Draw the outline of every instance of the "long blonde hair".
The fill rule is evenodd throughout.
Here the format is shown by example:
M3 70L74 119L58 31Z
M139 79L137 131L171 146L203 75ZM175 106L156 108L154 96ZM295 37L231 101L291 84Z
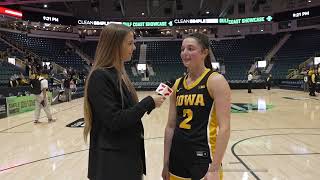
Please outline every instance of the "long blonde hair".
M123 25L115 24L109 24L102 30L97 47L93 66L88 76L85 87L84 100L84 119L85 125L83 135L86 143L88 135L91 130L92 126L92 111L90 103L88 99L88 88L90 79L92 72L98 69L113 67L117 70L117 75L118 75L120 91L122 97L122 80L131 94L136 103L138 99L136 91L127 74L124 66L124 62L121 58L121 51L123 42L125 38L132 30L128 27Z

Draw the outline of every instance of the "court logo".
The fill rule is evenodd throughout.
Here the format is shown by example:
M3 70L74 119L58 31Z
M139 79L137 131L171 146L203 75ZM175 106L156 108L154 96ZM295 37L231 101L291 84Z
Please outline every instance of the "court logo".
M261 104L244 103L235 103L231 104L231 112L234 113L247 113L255 111L260 112L265 112L273 107L273 105Z
M81 118L67 125L66 126L66 127L75 128L81 128L85 126L84 119L85 118Z

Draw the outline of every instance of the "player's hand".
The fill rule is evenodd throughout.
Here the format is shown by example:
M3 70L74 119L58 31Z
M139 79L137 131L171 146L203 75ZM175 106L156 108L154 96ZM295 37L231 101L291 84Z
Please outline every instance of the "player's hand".
M162 179L165 180L169 180L170 176L169 178L169 170L168 166L164 166L162 172Z
M152 97L154 101L155 105L155 107L158 107L156 108L160 107L165 100L166 98L160 95L153 95Z
M204 180L220 180L219 172L212 172L208 171L204 178Z

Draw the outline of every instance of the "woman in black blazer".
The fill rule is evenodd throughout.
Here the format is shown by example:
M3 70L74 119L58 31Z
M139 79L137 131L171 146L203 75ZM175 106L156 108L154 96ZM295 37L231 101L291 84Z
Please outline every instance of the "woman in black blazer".
M89 154L88 177L91 180L141 180L144 173L146 173L144 143L144 131L141 119L144 114L151 111L156 107L160 107L165 99L161 96L147 97L139 102L136 92L125 71L124 62L129 61L135 48L133 32L126 26L115 24L109 24L102 30L96 52L95 61L90 74L85 88L84 107L84 116L85 122L84 135L85 141L90 132L90 145Z

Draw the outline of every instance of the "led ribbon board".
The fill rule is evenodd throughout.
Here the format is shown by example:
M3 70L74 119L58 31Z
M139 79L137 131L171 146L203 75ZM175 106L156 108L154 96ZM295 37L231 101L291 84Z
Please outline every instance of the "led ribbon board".
M240 24L257 23L270 22L274 19L273 18L272 16L267 16L265 17L258 17L242 18L235 19L223 18L219 18L219 24Z
M145 22L122 22L122 24L130 27L162 27L173 26L173 25L172 21L149 21Z
M199 25L203 25L218 24L218 18L209 18L207 19L174 19L173 21L173 25L176 26L192 25L196 24Z
M0 7L0 14L1 14L14 17L18 18L22 18L23 15L21 11L18 11L2 7Z

